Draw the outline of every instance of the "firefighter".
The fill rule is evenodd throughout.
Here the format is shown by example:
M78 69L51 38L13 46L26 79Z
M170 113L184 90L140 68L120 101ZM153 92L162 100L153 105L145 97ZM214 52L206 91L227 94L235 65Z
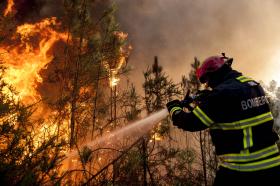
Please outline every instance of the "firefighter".
M177 100L170 101L166 105L174 125L184 130L193 132L203 130L209 128L212 141L215 147L215 151L219 161L219 165L214 182L214 186L243 185L249 186L254 185L280 185L280 159L279 150L276 143L278 139L278 135L273 130L273 126L274 120L264 91L260 84L252 79L242 75L243 74L231 68L232 58L228 58L224 54L221 56L211 56L204 61L197 71L197 76L201 83L204 83L212 89L197 104L191 111L185 112L181 101Z

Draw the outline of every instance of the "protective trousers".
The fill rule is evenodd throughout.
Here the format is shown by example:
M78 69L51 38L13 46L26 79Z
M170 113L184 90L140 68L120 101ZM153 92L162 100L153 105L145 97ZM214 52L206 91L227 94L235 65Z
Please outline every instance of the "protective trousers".
M213 186L279 186L280 184L280 166L279 166L268 169L259 171L245 172L241 172L228 169L224 168L225 167L220 167L216 174L216 177Z

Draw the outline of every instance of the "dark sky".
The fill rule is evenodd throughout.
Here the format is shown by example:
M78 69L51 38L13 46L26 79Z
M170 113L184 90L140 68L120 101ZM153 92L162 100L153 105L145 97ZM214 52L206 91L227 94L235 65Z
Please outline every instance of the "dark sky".
M187 73L190 68L190 64L195 56L202 60L211 55L215 55L224 52L229 56L234 58L233 68L241 71L246 75L267 82L273 79L280 81L280 64L279 60L280 56L280 0L236 0L232 1L226 0L115 0L119 7L118 17L122 29L129 34L130 43L132 43L133 49L129 62L134 68L132 79L137 85L141 84L144 79L142 73L148 65L152 65L154 56L157 55L160 63L171 78L178 83L182 75Z

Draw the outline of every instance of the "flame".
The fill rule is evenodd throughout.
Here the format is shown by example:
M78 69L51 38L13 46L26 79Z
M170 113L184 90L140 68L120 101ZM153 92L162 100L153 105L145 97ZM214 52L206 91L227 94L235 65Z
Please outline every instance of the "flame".
M151 138L156 141L161 141L162 140L162 136L158 133L155 133Z
M113 77L110 77L110 86L112 87L117 86L117 85L120 80L120 79L115 76L111 76Z
M56 42L60 40L67 40L68 34L64 33L57 32L51 28L58 24L56 18L48 18L34 24L25 24L17 27L16 33L20 39L20 44L13 46L0 46L0 58L4 63L7 69L4 79L7 83L8 82L13 85L19 93L19 97L26 103L37 101L41 98L36 91L37 83L42 82L42 78L39 74L40 70L44 69L48 63L52 61L53 55L49 54L49 51ZM34 39L38 40L38 46L34 46Z
M132 49L131 45L125 46L127 45L119 47L119 51L120 55L117 57L116 61L112 62L113 65L107 61L104 61L104 65L108 72L109 78L109 83L111 88L112 88L117 85L120 80L117 76L119 71L125 62L126 58L128 57L130 52ZM127 38L128 34L123 32L116 31L114 34L120 41L125 41Z
M4 11L4 16L6 16L10 13L12 12L14 5L14 1L12 0L8 0L6 9Z
M43 82L40 72L41 70L46 68L49 63L53 60L54 56L51 49L52 49L55 43L61 40L64 41L71 40L69 33L59 32L54 29L61 24L54 18L47 18L31 25L29 23L18 26L14 34L13 38L10 38L11 44L5 42L0 43L0 60L6 68L4 77L4 81L12 85L18 92L18 98L27 104L33 103L41 100L41 96L37 92L37 87L38 83ZM53 118L47 119L44 116L45 122L36 127L32 133L35 137L34 140L36 148L43 142L50 137L59 133L59 137L69 141L69 121L66 119L59 124L55 119L56 111L48 111L47 114ZM109 66L109 63L105 62L106 69L108 70L110 79L110 86L113 87L117 85L120 79L117 76L119 71L125 62L126 57L128 56L128 52L131 48L119 47L120 56L117 56L116 63L114 66ZM4 13L7 15L13 11L14 2L9 0L8 6ZM128 35L117 31L116 35L122 40L126 38ZM86 87L80 90L81 94L89 92L89 88ZM46 115L46 113L43 113L44 108L39 108L40 113L37 115ZM100 158L99 161L105 161L105 158Z
M64 140L67 141L69 140L69 134L68 125L68 121L65 120L61 123L55 123L51 121L47 121L40 126L35 130L31 133L34 137L34 139L33 139L35 147L39 147L45 140L49 139L53 136L57 135L59 132L59 137ZM54 114L53 112L52 114Z
M118 31L114 31L116 32L112 33L120 39L123 40L127 39L128 35L129 34L122 32Z
M55 17L47 18L33 24L24 24L17 27L15 35L11 38L11 43L0 43L0 59L6 69L3 80L13 86L18 93L16 97L26 104L31 104L40 100L41 100L41 96L37 92L37 87L38 83L43 81L42 77L39 74L41 70L46 68L47 64L51 62L54 57L51 50L55 43L59 41L65 41L70 38L68 33L59 32L54 30L55 27L60 26L60 24ZM48 139L52 136L59 133L61 137L67 140L68 136L68 121L64 121L61 123L57 123L48 118L49 116L53 116L57 115L54 111L46 110L43 105L39 105L39 107L33 115L34 118L40 117L44 116L45 122L38 126L32 133L34 137L34 143L37 148L44 140ZM10 91L7 89L5 93L10 95Z

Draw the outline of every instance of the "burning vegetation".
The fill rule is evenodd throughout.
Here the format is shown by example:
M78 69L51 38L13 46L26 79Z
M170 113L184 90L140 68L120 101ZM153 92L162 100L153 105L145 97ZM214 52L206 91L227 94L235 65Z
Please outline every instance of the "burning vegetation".
M101 133L96 131L99 115L99 97L101 93L100 87L116 86L119 80L117 76L121 73L122 69L130 50L130 46L126 44L127 34L120 31L114 19L114 7L109 8L109 3L105 2L90 3L86 1L76 2L64 1L64 11L61 17L43 17L39 15L24 22L25 18L17 19L16 15L22 11L15 7L23 7L27 2L10 0L1 3L2 14L0 23L1 27L0 56L1 64L1 137L0 141L1 159L1 174L0 183L18 184L47 185L66 183L63 177L71 177L74 172L82 181L82 171L72 171L82 167L75 163L79 157L74 157L61 162L71 150L77 150L78 146L90 139L92 140ZM90 15L88 10L96 10L101 8L104 12ZM91 163L90 167L99 168ZM73 182L79 183L79 179ZM32 174L34 178L29 178Z
M8 0L7 2L7 6L5 10L4 9L4 14L2 15L6 16L11 13L12 13L12 12L14 5L14 0Z
M1 59L4 65L7 69L5 73L4 81L8 82L14 86L19 93L18 94L19 98L26 103L30 104L39 101L41 98L37 91L37 84L43 82L43 80L39 73L42 69L46 68L48 64L52 61L54 57L50 50L51 50L54 44L59 41L66 41L69 36L65 33L61 33L57 32L50 27L57 27L57 21L55 17L45 19L33 24L25 24L17 26L15 35L6 43L1 44L0 53L1 51Z
M54 0L58 7L47 8L51 0L7 0L0 3L1 16L0 23L0 185L102 185L106 184L129 185L137 184L142 185L174 185L179 184L200 185L204 181L211 182L217 165L213 153L207 133L193 135L182 133L176 129L170 127L170 121L164 111L159 112L162 120L141 121L129 124L133 121L139 120L146 113L150 114L164 109L166 102L172 98L184 95L186 89L194 89L200 86L193 71L198 67L199 63L196 57L188 78L184 76L180 85L175 83L165 74L156 57L152 68L148 67L144 73L143 96L138 94L134 85L130 83L126 75L129 71L128 60L132 48L128 41L129 35L121 30L115 16L116 6L105 0L90 1ZM205 151L200 156L189 145L190 141L200 139L203 135L203 141L193 143L205 146ZM129 82L125 86L125 79Z
M56 1L57 7L51 6L58 11L54 13L58 16L51 15L47 6L49 1L26 0L16 1L10 0L0 2L0 8L3 12L0 19L0 59L1 63L0 90L0 183L11 185L94 185L111 184L130 185L134 184L171 185L181 183L200 184L201 168L189 171L195 162L195 151L189 148L187 143L188 137L170 127L168 118L163 119L160 123L153 117L128 125L146 113L150 114L163 109L166 102L176 95L180 95L184 88L173 83L163 71L156 57L153 67L144 72L144 98L136 92L135 86L128 81L127 85L119 86L128 71L128 58L132 49L128 42L128 34L120 30L115 15L116 7L105 0L91 1L84 0L78 1L66 0ZM161 119L168 114L164 110L159 112ZM207 179L211 179L211 173Z

